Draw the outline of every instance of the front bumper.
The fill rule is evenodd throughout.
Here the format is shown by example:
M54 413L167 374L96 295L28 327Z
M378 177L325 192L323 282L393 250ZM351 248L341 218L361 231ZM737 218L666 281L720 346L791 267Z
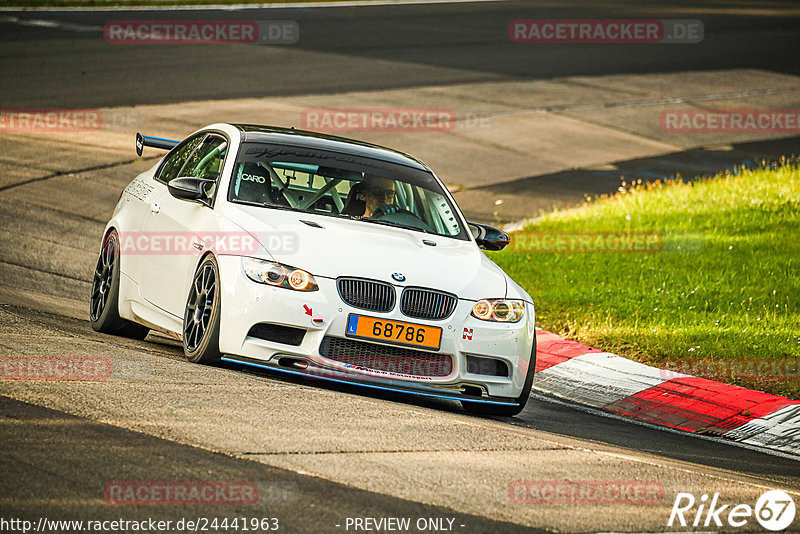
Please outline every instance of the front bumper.
M422 320L402 315L397 304L391 312L381 313L357 309L345 303L340 297L333 279L316 277L320 290L312 292L298 292L253 282L243 274L240 257L222 255L218 260L221 284L220 350L228 361L338 382L355 383L383 389L477 402L505 404L515 401L520 395L532 360L535 314L534 307L526 302L526 315L520 322L508 324L482 321L470 316L474 301L459 300L454 313L445 320ZM435 353L451 355L452 367L446 376L417 376L378 369L355 367L322 355L319 348L325 337L345 338L347 318L350 313L442 328L441 346ZM258 323L276 324L306 330L302 342L296 346L248 336L251 327ZM508 367L508 376L495 376L471 372L467 367L467 356L500 360Z

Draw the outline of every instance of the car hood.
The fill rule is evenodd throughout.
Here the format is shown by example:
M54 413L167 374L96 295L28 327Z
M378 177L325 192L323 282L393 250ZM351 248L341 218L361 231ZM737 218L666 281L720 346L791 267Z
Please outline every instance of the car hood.
M400 286L419 286L447 291L463 299L502 298L506 296L507 278L504 272L496 265L472 242L360 221L242 205L225 211L224 216L232 222L255 237L263 248L258 255L294 267L301 268L319 277L336 278L340 276L348 276L380 280ZM404 282L391 278L395 272L405 276ZM423 240L436 243L435 247L424 243Z

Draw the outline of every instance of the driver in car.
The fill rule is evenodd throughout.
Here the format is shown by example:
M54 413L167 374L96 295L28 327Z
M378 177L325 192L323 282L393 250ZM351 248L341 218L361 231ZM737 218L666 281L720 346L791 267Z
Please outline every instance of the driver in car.
M375 176L367 175L364 181L366 186L364 190L364 199L366 206L363 217L376 217L393 213L399 210L399 206L394 204L396 189L395 181L390 179Z

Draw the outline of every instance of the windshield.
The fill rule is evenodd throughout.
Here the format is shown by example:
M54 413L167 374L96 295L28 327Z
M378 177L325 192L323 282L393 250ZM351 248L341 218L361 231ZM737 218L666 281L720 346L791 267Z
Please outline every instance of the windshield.
M228 195L229 201L316 214L349 218L372 224L382 224L407 228L437 235L467 240L467 234L453 206L436 179L429 172L381 160L315 149L247 142L240 147Z

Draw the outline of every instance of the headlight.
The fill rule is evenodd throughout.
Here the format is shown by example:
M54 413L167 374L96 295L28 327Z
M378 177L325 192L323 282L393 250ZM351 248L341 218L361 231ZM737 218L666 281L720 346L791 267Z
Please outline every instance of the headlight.
M472 315L481 320L499 322L509 322L511 323L520 321L524 316L525 309L522 301L517 300L495 299L482 299L475 304L472 311Z
M313 276L306 271L274 262L247 257L242 257L242 263L243 269L247 277L254 281L274 286L301 291L314 291L318 290L318 286Z

